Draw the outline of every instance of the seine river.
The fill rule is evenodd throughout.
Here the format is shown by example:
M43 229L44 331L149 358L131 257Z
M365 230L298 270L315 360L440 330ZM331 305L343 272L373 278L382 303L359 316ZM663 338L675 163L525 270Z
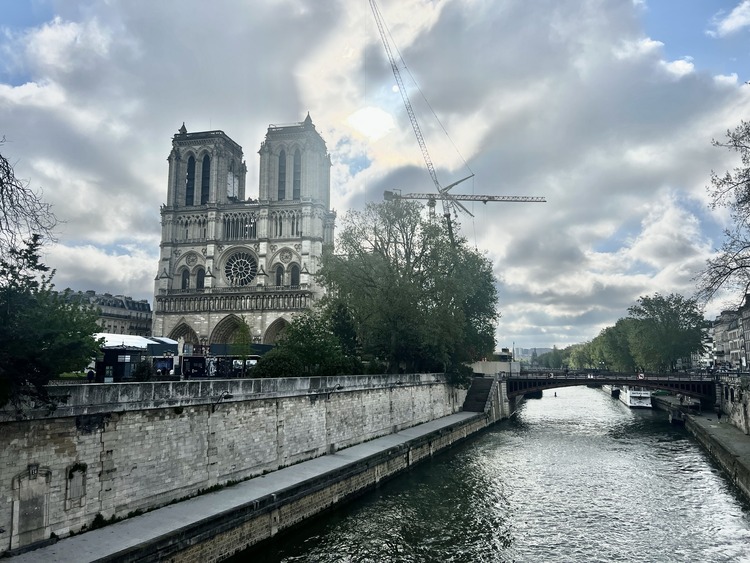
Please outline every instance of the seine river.
M627 562L750 562L750 507L686 431L669 424L663 411L631 410L597 389L572 387L545 392L544 399L526 401L512 419L382 485L379 489L259 550L243 553L231 561L276 562Z

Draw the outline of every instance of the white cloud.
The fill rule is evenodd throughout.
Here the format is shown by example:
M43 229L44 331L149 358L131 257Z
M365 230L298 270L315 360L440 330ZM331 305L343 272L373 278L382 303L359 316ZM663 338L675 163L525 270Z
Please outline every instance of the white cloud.
M653 53L658 53L664 45L662 42L648 38L640 38L636 40L625 40L612 50L614 54L618 59L625 59L636 58Z
M742 0L728 15L718 14L714 19L713 25L714 29L709 32L712 35L723 37L734 34L750 25L750 0Z
M690 57L685 57L685 58L672 61L662 61L662 65L665 70L676 77L680 78L693 73L695 69L694 65Z

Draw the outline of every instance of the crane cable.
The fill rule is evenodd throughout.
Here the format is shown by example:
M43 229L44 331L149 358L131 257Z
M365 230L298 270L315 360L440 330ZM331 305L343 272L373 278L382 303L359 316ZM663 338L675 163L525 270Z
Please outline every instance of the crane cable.
M472 195L475 195L475 184L474 173L466 160L445 127L427 98L406 63L402 55L378 6L375 0L371 0L371 4L373 11L377 10L377 16L382 22L384 31L388 36L388 42L395 51L401 64L402 69L406 71L413 85L419 93L426 106L432 114L435 120L468 171L472 176ZM471 215L472 228L475 246L477 250L476 222L473 212ZM472 201L471 205L472 213L474 210L474 204Z

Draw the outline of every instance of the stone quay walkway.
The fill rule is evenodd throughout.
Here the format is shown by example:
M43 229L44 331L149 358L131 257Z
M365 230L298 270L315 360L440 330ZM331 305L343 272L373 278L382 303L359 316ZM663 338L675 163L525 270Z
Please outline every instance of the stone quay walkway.
M740 464L750 469L750 436L746 435L743 431L732 425L724 415L720 423L715 412L709 411L705 411L701 414L693 414L689 415L695 424L703 429L715 440L735 456Z
M481 415L474 412L461 412L419 425L329 454L250 479L214 492L208 493L111 524L99 529L62 539L51 545L17 555L6 560L12 563L83 563L101 561L116 561L119 554L123 554L139 545L147 543L186 527L236 509L246 504L349 465L439 430Z
M720 420L716 411L706 410L698 413L692 412L688 415L694 423L735 456L740 464L750 469L750 436L731 424L725 414ZM675 408L681 404L675 396L658 396L659 401L671 403Z

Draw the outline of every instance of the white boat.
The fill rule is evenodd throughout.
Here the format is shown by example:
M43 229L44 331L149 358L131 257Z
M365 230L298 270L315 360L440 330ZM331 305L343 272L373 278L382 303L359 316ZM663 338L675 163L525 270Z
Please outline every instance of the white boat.
M633 386L623 385L620 389L619 398L624 404L632 408L652 408L651 397L651 390L640 386Z

